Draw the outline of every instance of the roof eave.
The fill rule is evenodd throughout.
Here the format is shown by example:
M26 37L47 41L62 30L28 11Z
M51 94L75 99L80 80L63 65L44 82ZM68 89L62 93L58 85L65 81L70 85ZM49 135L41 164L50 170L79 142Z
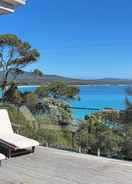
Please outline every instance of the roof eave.
M0 6L0 14L3 14L14 13L14 10L9 8L6 8L2 6Z
M26 3L26 1L24 0L3 0L4 2L15 5L25 5Z

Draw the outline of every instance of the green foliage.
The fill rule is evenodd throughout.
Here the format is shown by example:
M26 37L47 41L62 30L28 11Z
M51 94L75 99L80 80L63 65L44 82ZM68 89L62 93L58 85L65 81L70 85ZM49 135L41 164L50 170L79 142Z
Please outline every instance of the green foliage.
M98 115L98 113L90 117L89 118L89 119L83 121L80 125L78 132L79 132L77 137L78 139L78 144L83 148L87 150L87 152L97 154L98 150L100 150L101 154L106 156L110 156L111 157L118 154L121 150L121 145L123 141L123 137L113 128L115 127L110 127L107 122L106 118L105 118L99 113Z
M121 126L120 130L123 134L124 138L124 141L122 147L121 153L121 157L126 159L128 160L132 160L132 105L131 101L128 100L130 99L126 99L127 108L123 111L120 112L120 128ZM127 92L128 92L128 95L132 96L132 90L130 87Z
M23 115L19 110L19 109L14 106L14 105L7 103L1 103L0 106L0 108L3 108L8 110L11 122L13 127L15 131L20 133L22 135L29 137L33 137L34 131L35 131L33 127L32 125L31 127L31 122L28 122Z
M39 76L39 77L43 76L43 72L38 69L34 69L33 73L35 76Z
M17 89L17 86L15 82L12 82L8 90L5 92L4 96L4 100L11 103L19 106L22 102L23 100L20 94Z
M47 86L43 85L39 87L38 87L35 92L38 96L40 98L48 97L49 95L49 91Z
M56 131L47 129L43 130L45 129L40 129L36 132L35 137L43 146L45 143L51 144L55 144L57 140L57 136Z
M65 93L66 93L67 98L71 98L71 99L75 97L77 97L77 95L78 95L80 90L79 89L78 87L74 86L68 86Z
M66 85L64 81L54 81L56 82L51 82L48 86L49 91L50 95L54 97L55 98L59 98L65 96L65 91Z
M121 155L123 159L124 158L127 159L132 160L132 126L127 126L127 132L124 136L124 142L123 143Z
M107 113L102 112L96 113L91 116L85 120L81 121L79 125L75 124L71 129L69 124L69 127L65 128L61 126L57 123L59 121L58 116L59 113L55 110L51 117L49 116L35 120L39 126L36 130L32 125L31 122L27 121L23 115L16 106L12 105L8 103L3 103L5 104L0 104L0 108L7 108L9 112L10 118L15 131L25 136L33 138L39 141L43 145L48 145L52 147L73 150L77 150L81 145L82 152L86 153L97 154L99 150L102 156L113 157L119 158L128 159L132 160L132 129L131 122L124 124L119 122L114 122L111 127L111 125L107 122L112 121L110 114L106 115ZM52 102L50 98L48 102L49 104L49 109L51 112L56 104L60 107L62 105L61 103L57 104L56 100ZM28 104L32 99L33 101L32 105L36 103L36 99L30 95L32 94L27 94L26 98L29 100ZM122 116L122 114L120 118L118 113L118 121ZM67 117L62 116L63 119ZM115 121L115 115L113 120ZM73 129L75 130L73 133ZM115 124L117 125L113 126Z
M63 81L55 81L45 85L41 86L36 89L35 93L38 97L40 99L41 103L38 104L36 111L37 112L40 114L44 113L49 118L53 119L54 122L58 122L61 125L66 125L73 121L72 113L69 108L69 104L66 103L67 100L75 98L78 94L79 93L79 89L78 88L73 86L69 86L68 84Z
M51 120L53 122L60 125L66 125L66 126L72 122L73 120L72 113L69 108L68 104L63 101L57 99L51 98L43 98L45 99L41 99L41 103L38 104L36 108L35 114L36 118L38 116L43 118L44 117Z
M71 98L72 99L76 97L79 93L79 88L72 86L68 85L66 82L62 81L53 81L55 82L51 82L48 86L49 95L55 98L62 98L67 99Z
M7 81L10 74L12 74L14 77L20 73L23 68L32 63L37 61L38 57L39 57L39 53L36 49L32 49L30 44L19 39L16 35L10 34L6 34L4 35L0 35L0 71L2 71L3 83L3 88L5 91L5 86L7 85Z
M66 101L70 99L74 99L78 94L79 93L79 89L77 87L71 86L66 83L63 81L55 81L45 85L41 86L36 89L35 93L38 97L40 99L41 103L38 104L36 111L37 112L40 114L44 113L49 118L53 119L54 122L58 122L61 125L66 125L73 121L72 113L69 108L69 104L66 103Z
M56 130L52 129L40 129L35 133L34 138L39 141L42 145L46 145L48 144L49 146L58 147L62 147L62 146L66 148L71 148L71 142L72 144L71 137L71 133L67 131Z
M38 99L36 94L32 93L27 93L23 94L23 96L24 103L32 112L36 112L36 106L38 102Z
M132 124L132 103L130 99L129 100L129 96L132 96L132 88L130 87L128 87L127 92L128 97L125 98L126 109L121 113L121 118L120 119L121 123L122 123L125 124L123 123L130 125L128 124Z

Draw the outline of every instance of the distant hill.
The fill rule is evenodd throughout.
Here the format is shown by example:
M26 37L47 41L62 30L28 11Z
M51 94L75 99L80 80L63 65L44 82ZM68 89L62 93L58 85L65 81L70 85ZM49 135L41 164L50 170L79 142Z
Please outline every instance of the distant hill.
M70 84L77 85L132 85L132 80L126 79L109 78L99 79L85 79L87 80L81 79L77 79L65 77L57 75L46 75L38 76L34 74L31 72L24 72L24 73L18 76L16 80L19 85L39 85L44 84L48 82L59 80L63 80ZM9 78L13 80L12 76L9 77ZM0 76L2 75L0 72Z

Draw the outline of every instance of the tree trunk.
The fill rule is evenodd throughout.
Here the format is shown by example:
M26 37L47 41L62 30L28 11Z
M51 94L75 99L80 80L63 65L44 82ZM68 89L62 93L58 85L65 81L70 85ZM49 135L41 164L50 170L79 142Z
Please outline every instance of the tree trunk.
M4 97L5 93L6 92L8 87L7 80L4 80L2 84L2 97Z

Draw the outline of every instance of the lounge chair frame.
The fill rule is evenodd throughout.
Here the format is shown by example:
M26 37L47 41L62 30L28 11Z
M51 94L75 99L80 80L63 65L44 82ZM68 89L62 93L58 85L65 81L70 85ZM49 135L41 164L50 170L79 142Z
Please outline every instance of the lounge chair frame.
M27 153L34 153L35 151L35 147L39 145L40 144L36 141L25 137L18 134L15 134L13 131L9 117L7 110L3 109L0 109L0 123L5 123L4 125L2 124L1 127L2 125L0 132L0 147L5 149L6 151L6 156L9 158L13 156L14 155L19 155ZM11 138L13 140L10 140L10 136ZM6 135L7 133L7 137ZM3 128L3 131L2 129Z

